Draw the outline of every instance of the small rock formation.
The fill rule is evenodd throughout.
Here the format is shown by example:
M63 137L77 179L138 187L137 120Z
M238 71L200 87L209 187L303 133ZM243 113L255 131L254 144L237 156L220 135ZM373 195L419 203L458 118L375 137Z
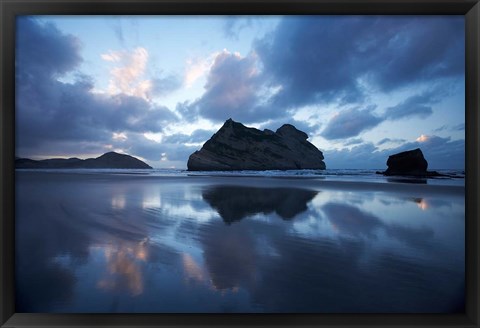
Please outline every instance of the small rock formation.
M116 153L117 152L108 152L96 158L91 158L83 160L78 158L73 158L65 159L57 158L41 160L33 160L26 158L15 158L15 168L42 169L49 168L53 169L62 168L109 168L132 169L153 169L149 165L138 159L129 155Z
M190 155L187 165L189 171L255 170L278 170L301 169L326 169L322 152L307 140L307 134L297 129L292 125L286 123L275 132L267 129L263 131L253 128L246 127L242 124L229 119L224 124L203 146L200 151L197 151Z
M439 176L440 174L435 171L427 171L428 163L424 157L422 152L418 147L417 149L406 151L389 156L387 163L388 168L385 172L376 172L387 176L414 176L418 177L433 176Z

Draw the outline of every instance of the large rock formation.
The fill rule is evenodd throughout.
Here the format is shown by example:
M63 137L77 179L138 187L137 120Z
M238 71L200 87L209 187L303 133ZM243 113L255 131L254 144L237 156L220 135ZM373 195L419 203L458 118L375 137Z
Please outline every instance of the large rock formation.
M58 158L42 160L33 160L26 158L15 158L15 164L16 168L42 169L49 168L55 169L58 168L109 168L132 169L153 169L149 165L138 159L129 155L116 153L117 152L108 152L96 158L91 158L83 160L78 158L74 158L64 159Z
M406 151L389 156L387 163L388 167L386 171L379 173L389 176L416 176L421 177L432 176L436 176L441 175L437 172L433 171L427 171L428 163L424 157L422 152L418 147L417 149Z
M278 170L301 169L325 169L323 153L307 140L307 134L296 129L293 125L285 124L275 132L266 129L262 131L254 128L249 128L229 118L224 124L203 146L200 151L196 151L190 156L187 165L189 171L240 170Z

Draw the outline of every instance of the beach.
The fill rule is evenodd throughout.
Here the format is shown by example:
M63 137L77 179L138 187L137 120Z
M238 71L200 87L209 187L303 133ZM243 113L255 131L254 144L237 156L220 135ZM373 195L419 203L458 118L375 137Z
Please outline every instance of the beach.
M88 312L171 313L456 313L464 311L465 283L465 191L462 183L406 183L400 180L378 181L346 179L331 179L320 176L236 176L203 174L155 175L132 172L59 172L16 170L16 312L84 313Z

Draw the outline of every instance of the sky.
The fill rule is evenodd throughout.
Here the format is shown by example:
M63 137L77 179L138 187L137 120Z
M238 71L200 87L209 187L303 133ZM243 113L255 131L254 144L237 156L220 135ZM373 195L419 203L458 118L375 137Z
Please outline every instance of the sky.
M429 169L465 169L465 24L463 16L327 16L17 16L16 54L16 156L37 159L56 157L96 157L108 151L114 151L134 156L157 168L185 169L189 155L198 149L230 118L250 127L275 130L287 122L307 133L311 142L322 151L328 169L385 169L388 156L406 150L420 148L429 163Z

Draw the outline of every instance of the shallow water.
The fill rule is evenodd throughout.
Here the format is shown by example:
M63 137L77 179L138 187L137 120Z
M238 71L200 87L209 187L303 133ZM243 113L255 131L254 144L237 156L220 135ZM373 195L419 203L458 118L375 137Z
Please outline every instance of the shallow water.
M387 189L308 184L301 180L257 178L177 177L22 172L16 171L16 312L312 312L316 313L375 312L464 312L465 210L463 188L441 190L443 186L403 185Z

